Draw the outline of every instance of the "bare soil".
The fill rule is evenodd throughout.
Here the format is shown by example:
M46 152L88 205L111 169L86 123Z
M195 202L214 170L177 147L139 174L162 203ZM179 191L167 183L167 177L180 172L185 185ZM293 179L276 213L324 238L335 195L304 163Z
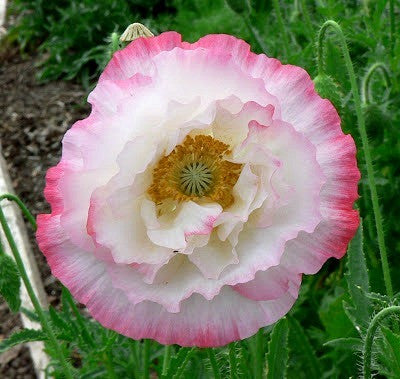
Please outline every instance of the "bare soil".
M16 194L23 200L34 216L40 213L49 213L49 207L43 196L46 170L59 162L61 151L61 141L65 132L76 120L86 117L89 112L89 108L85 102L86 92L80 85L61 81L55 81L47 83L39 83L36 79L37 70L36 65L37 61L36 57L21 57L17 50L11 50L0 56L0 142ZM0 356L0 378L29 379L35 377L27 347L18 347ZM47 264L42 254L37 247L33 231L27 225L31 244L34 252L50 303L58 304L59 286L51 275ZM10 313L6 304L0 298L0 340L21 327L19 316Z

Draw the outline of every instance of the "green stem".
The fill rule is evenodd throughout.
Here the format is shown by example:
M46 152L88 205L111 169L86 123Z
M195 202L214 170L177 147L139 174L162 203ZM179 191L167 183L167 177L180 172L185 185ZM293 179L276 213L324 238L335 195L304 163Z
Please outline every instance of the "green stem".
M266 45L264 43L260 37L256 29L254 28L249 19L249 16L245 14L243 14L242 17L246 26L248 29L253 39L256 43L258 47L262 52L266 53L267 49Z
M309 38L312 42L314 39L314 30L310 16L308 10L307 5L305 0L301 0L300 3L301 10L304 20L308 35L309 35Z
M181 365L178 369L176 373L173 377L173 379L179 379L181 378L188 363L195 351L195 348L191 348L187 353L182 364Z
M262 378L263 368L263 359L264 351L263 347L264 339L263 329L261 328L256 335L256 341L255 362L255 373L256 373L255 377L256 379L260 379Z
M393 314L397 314L400 315L400 306L392 306L382 310L377 314L375 316L372 320L368 328L366 336L364 345L363 360L363 370L364 378L367 379L371 378L371 365L372 347L375 335L378 328L383 319Z
M148 379L149 378L150 366L150 341L149 339L145 339L144 342L144 348L143 367L144 367L143 372L143 377L144 379Z
M105 365L107 372L107 378L112 379L117 379L117 378L112 361L112 360L110 357L110 356L109 352L104 352L103 357Z
M207 351L211 366L213 371L214 377L214 379L221 379L221 375L219 367L217 361L214 349L212 348L208 348Z
M362 0L363 10L364 8L364 14L368 17L370 17L368 4L369 0Z
M130 343L130 360L132 363L132 372L138 372L139 368L138 362L139 362L137 350L137 341L135 340L131 340Z
M395 45L395 39L396 35L395 28L395 17L394 4L394 0L389 0L389 4L390 20L390 38L391 52L393 52Z
M229 352L230 372L230 378L232 379L236 379L238 378L237 365L236 352L235 343L231 343L229 346Z
M85 340L90 346L95 347L95 342L85 325L83 316L81 314L73 299L71 294L67 288L63 286L63 293L66 300L69 304L76 318L77 322L81 329L82 333L82 334Z
M364 226L366 223L370 241L375 241L375 236L373 224L372 219L369 217L365 217L364 220ZM366 210L368 206L367 201L368 196L367 193L367 187L364 183L361 187L362 194L361 197L363 201L364 205L364 209ZM368 252L369 257L373 266L376 267L378 264L378 260L376 256L375 251L371 251L373 250L366 247Z
M381 62L375 63L369 68L362 81L361 92L361 99L364 104L371 104L372 95L370 87L371 79L376 71L380 71L385 82L386 88L389 89L390 87L390 76L389 71L385 64Z
M63 368L64 374L67 379L73 379L73 375L71 369L51 328L44 312L35 293L28 276L18 249L7 222L1 206L0 207L0 220L3 230L12 252L19 271L29 296L40 321L41 325L56 353ZM22 205L26 208L22 203L17 205Z
M362 106L353 66L345 38L341 28L334 20L327 20L322 26L318 35L317 49L318 69L319 74L324 74L323 53L323 43L326 31L329 27L333 28L338 35L350 81L356 112L358 122L359 132L361 136L363 150L366 164L368 181L370 189L376 227L382 267L385 285L388 296L393 297L393 290L388 262L386 247L384 238L383 225L383 221L379 204L373 167L370 148L366 129L364 115L362 111Z
M119 35L115 32L114 31L111 35L110 56L111 54L111 57L114 53L120 49L119 40Z
M15 195L6 193L0 196L0 202L5 199L15 202L21 210L24 215L28 221L32 226L34 230L35 232L37 228L37 225L35 219L31 213L27 208L23 202L16 196Z
M287 29L284 24L280 7L280 3L279 0L273 0L273 4L277 19L279 27L283 42L284 57L286 58L288 57L289 47L289 38L287 33Z
M171 345L167 345L166 347L165 345L164 357L162 369L162 376L164 376L167 374L171 357L171 351L172 347Z
M5 248L3 244L3 242L0 234L0 256L3 255L5 255Z

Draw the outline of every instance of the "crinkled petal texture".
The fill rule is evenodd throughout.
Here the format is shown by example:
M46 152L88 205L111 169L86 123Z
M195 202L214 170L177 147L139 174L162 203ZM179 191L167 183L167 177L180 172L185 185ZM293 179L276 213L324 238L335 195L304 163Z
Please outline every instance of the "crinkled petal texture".
M316 273L329 257L341 258L359 223L358 213L353 209L359 177L353 139L341 131L339 116L330 102L319 97L308 74L299 67L281 64L278 60L252 53L245 42L226 35L209 35L192 44L182 42L179 33L168 32L155 37L138 39L114 55L89 98L92 108L91 116L74 124L64 137L62 158L59 164L48 171L45 195L52 208L52 213L38 216L37 240L54 274L90 312L103 325L135 339L152 338L162 343L205 347L218 346L253 335L259 328L275 322L289 311L297 298L302 275ZM220 174L228 166L218 185L222 194L207 195L197 186L187 187L189 171L198 170L207 185ZM186 149L191 152L176 159L176 167L190 161L182 182L174 182L178 172L173 164L157 171L162 162ZM212 140L215 146L224 146L224 153L212 154L214 148L191 150L189 144ZM150 189L162 179L168 188L158 188L157 197ZM168 174L171 169L170 183L159 172Z

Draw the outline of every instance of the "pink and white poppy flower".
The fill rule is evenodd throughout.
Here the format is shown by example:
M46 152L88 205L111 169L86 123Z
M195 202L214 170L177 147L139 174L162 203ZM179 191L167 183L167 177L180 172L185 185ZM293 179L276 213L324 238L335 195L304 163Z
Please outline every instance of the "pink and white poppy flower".
M275 322L289 311L297 298L302 275L316 273L329 257L341 258L359 223L358 213L353 209L359 177L352 136L342 134L339 115L330 102L319 97L308 74L299 67L281 64L278 60L252 53L245 42L228 35L209 35L192 44L181 41L181 36L173 31L155 37L138 39L114 55L89 98L92 108L91 116L74 124L63 139L63 151L60 163L48 171L45 194L53 213L38 216L37 240L54 274L102 325L135 339L152 338L162 343L204 347L218 346L253 335L259 328Z

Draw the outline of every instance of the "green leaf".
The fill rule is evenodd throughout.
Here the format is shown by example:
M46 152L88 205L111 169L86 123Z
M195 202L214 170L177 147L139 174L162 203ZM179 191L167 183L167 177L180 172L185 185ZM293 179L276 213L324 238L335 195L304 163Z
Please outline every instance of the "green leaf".
M248 1L249 0L224 0L226 1L226 3L231 10L238 14L248 14L250 10L250 5Z
M349 337L354 332L354 328L352 324L349 320L347 316L343 307L343 302L349 299L348 294L344 293L336 297L328 296L324 299L318 313L321 321L327 333L327 339L334 339L344 337Z
M387 359L387 368L392 374L391 376L395 378L400 378L400 336L395 334L388 328L384 326L381 326L381 330L384 337L385 345L385 349L381 352Z
M20 312L24 314L28 319L32 321L37 322L39 323L40 321L39 317L38 317L36 312L32 310L30 310L24 307L21 307L20 310Z
M20 344L30 342L41 341L46 340L46 335L43 331L39 330L25 329L14 333L8 338L0 342L0 354L13 347Z
M87 379L102 378L106 377L106 369L102 367L99 368L96 368L79 377L81 378L79 379Z
M324 344L324 346L328 346L337 349L343 350L358 351L362 351L363 346L363 342L360 338L356 338L351 337L347 338L339 338L329 341Z
M294 344L291 346L291 350L295 350L302 358L303 365L307 370L307 377L311 379L311 378L320 379L322 378L322 371L320 363L317 358L316 354L306 334L302 327L297 320L292 317L289 318L290 332L290 340Z
M357 310L354 314L359 324L364 326L369 322L371 314L371 304L369 299L365 295L365 293L369 293L369 282L368 271L363 249L363 233L362 222L355 236L349 245L347 257L347 270L346 279L354 308Z
M0 254L0 295L2 295L7 302L10 308L13 312L17 312L21 306L20 291L20 279L19 272L15 263L12 258L4 254Z
M278 379L286 377L286 373L288 358L288 348L287 346L289 329L288 326L288 322L286 318L283 318L275 325L271 334L271 338L268 345L268 352L266 356L267 360L267 379Z
M51 321L53 325L53 326L62 331L66 331L72 333L72 332L71 328L67 322L63 320L52 306L50 306L49 309L49 313Z
M236 354L237 366L239 377L252 377L253 375L252 369L254 368L254 364L252 360L251 352L250 347L251 343L248 343L251 341L244 340L236 342Z
M178 352L178 353L173 354L170 363L167 375L161 377L164 378L172 378L172 377L182 365L186 357L190 350L189 348L180 348Z
M348 318L349 319L360 336L364 336L366 332L366 327L363 326L359 323L357 315L357 310L353 307L352 307L345 301L343 301L343 308Z
M175 374L173 375L173 379L180 379L183 375L183 373L188 363L195 352L196 348L195 349L194 347L189 350L186 350L186 352L185 356L183 360L177 369Z
M80 379L87 379L102 378L106 377L106 369L103 367L99 367L101 368L96 368L80 376Z

